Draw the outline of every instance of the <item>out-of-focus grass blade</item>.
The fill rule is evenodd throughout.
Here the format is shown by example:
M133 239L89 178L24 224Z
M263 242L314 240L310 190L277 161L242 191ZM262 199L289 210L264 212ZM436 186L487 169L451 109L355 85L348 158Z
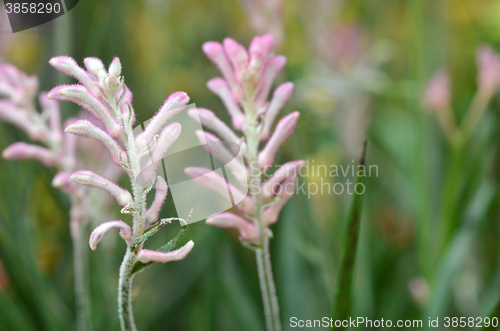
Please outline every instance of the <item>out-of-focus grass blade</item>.
M438 317L442 317L450 300L452 279L463 264L474 242L474 238L479 224L484 218L491 205L494 200L495 187L487 180L480 188L471 204L466 212L464 225L455 235L438 265L438 269L433 287L433 298L427 310L424 315L424 319Z
M335 320L343 320L349 317L351 308L352 298L351 294L359 235L362 208L363 194L357 194L354 190L344 236L343 250L340 265L338 272L336 290L332 315ZM365 162L366 144L366 140L361 155L359 165L364 166ZM359 183L364 184L365 176L357 176L355 185ZM332 329L343 330L345 327L336 328Z

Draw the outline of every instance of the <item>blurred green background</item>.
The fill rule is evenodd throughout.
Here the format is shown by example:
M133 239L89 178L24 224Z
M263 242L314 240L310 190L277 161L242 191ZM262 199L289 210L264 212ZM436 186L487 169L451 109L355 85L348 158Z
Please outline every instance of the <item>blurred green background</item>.
M494 314L500 295L500 197L498 190L500 171L500 122L498 96L494 97L467 146L456 177L450 178L451 150L434 115L423 110L421 99L425 83L437 69L446 68L450 71L454 113L458 122L463 118L476 90L475 50L483 42L500 51L500 0L383 0L319 1L288 0L283 2L282 43L275 53L285 55L289 60L277 82L294 81L296 91L282 113L300 110L301 117L296 131L280 151L277 164L298 158L325 165L348 165L358 158L364 136L368 137L367 164L378 165L378 175L367 180L354 289L353 315L377 319L423 319L438 316L479 317ZM71 55L82 65L84 57L93 56L108 64L114 56L120 57L126 82L134 95L133 103L140 123L152 116L172 91L186 91L195 105L210 109L225 120L229 120L220 100L206 88L206 81L220 74L200 50L203 42L231 37L246 46L256 33L242 3L236 0L154 1L82 0L74 10L48 25L10 35L3 51L4 61L14 64L27 73L39 75L42 91L72 80L57 74L47 61L55 55ZM67 197L49 185L55 172L34 161L12 162L0 159L0 330L73 330L75 323L72 259ZM191 254L183 261L153 266L134 278L134 306L137 325L140 330L264 330L262 305L253 252L240 245L237 233L197 223L189 227L182 240L192 239L196 244ZM318 319L330 315L343 230L351 196L330 194L298 195L292 198L273 227L271 252L284 330L290 329L289 318ZM94 330L119 330L116 301L118 269L126 246L116 235L108 235L96 251L88 252ZM0 122L0 151L13 142L30 140L20 130ZM442 212L451 209L455 220L452 236L447 242L441 238ZM163 229L147 246L159 247L178 232L178 224ZM78 107L65 103L62 107L64 119L78 113ZM454 199L444 199L447 179L455 182ZM161 213L162 218L176 214L171 197ZM321 177L307 176L302 183L320 183ZM120 219L119 207L114 205L115 219ZM345 179L325 178L332 183ZM94 225L108 219L93 220Z

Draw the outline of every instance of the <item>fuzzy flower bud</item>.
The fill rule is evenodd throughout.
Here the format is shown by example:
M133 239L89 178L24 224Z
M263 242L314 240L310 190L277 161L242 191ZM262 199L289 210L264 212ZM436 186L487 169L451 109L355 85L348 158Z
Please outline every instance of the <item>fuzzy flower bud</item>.
M88 121L86 120L79 120L65 128L65 132L81 136L87 138L94 139L98 140L103 143L108 150L110 154L112 160L116 165L121 166L123 161L126 165L127 161L127 155L125 151L121 149L117 142L113 139L105 132Z
M156 191L155 196L153 202L150 207L147 211L145 215L146 220L148 224L154 223L158 218L159 213L167 195L168 191L168 186L165 180L159 175L156 182Z
M214 78L207 82L207 87L222 100L222 101L231 115L233 125L236 129L241 130L245 123L245 117L236 102L235 102L228 85L224 79L220 78Z
M191 240L180 248L176 250L168 252L152 251L153 250L142 249L139 253L137 259L140 262L146 264L152 262L159 262L164 263L174 261L178 261L183 259L187 256L194 246L194 242Z
M46 148L35 145L28 144L23 142L18 142L13 144L8 147L2 152L3 159L16 160L35 159L39 161L43 164L49 167L55 166L59 160L57 156L50 150Z
M136 144L138 149L141 150L152 143L154 136L164 128L169 119L170 119L181 111L182 111L189 101L189 98L186 93L182 92L175 92L166 100L164 104L157 113L150 121L147 125L144 131L136 137Z
M98 243L101 242L105 234L110 230L115 228L120 230L119 232L120 236L124 239L127 244L129 244L132 242L131 233L131 229L129 225L124 222L120 220L113 221L109 221L101 224L94 229L90 236L89 241L89 245L92 250L95 250Z
M281 120L277 125L275 131L264 148L259 154L258 158L261 167L265 167L271 165L274 161L274 157L276 153L279 148L284 142L293 132L296 126L300 114L299 112L295 112L288 115Z
M294 84L290 82L285 82L287 83L282 84L274 91L272 99L265 112L264 125L263 131L261 137L261 141L266 140L269 136L270 131L274 121L280 111L288 101L293 91Z
M133 203L133 198L129 191L122 188L118 185L103 177L98 175L90 170L82 170L74 173L70 178L70 179L79 184L87 186L101 189L113 196L120 205L125 206Z
M67 75L75 78L93 94L95 95L99 95L99 91L98 87L94 84L89 76L76 62L73 58L66 56L59 56L51 59L49 62L52 66L61 72Z
M206 220L206 224L207 224L223 228L233 228L237 229L240 233L242 238L254 242L258 241L258 237L257 232L254 225L242 218L232 213L224 212L210 217Z
M69 193L75 190L77 185L76 184L76 183L70 180L70 176L71 176L68 172L62 171L58 173L55 176L52 181L52 186L59 189L65 193Z
M291 176L293 177L289 178L283 183L281 191L279 200L264 210L264 224L267 228L270 225L275 223L278 219L281 210L288 200L294 195L296 186L296 176Z

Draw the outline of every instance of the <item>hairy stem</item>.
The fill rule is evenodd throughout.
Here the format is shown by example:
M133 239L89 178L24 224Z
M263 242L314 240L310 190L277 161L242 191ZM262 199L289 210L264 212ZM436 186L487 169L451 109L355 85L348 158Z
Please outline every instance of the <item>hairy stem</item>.
M138 254L142 248L142 244L135 246L129 244L120 268L118 293L118 311L120 320L120 324L123 331L137 331L133 315L132 297L131 299L132 289L132 279L133 281L132 271ZM137 180L140 173L140 164L135 144L135 138L132 129L129 125L125 125L126 143L127 154L132 172L130 179L133 193L134 205L132 234L134 239L140 236L144 233L144 218L146 206L145 195L143 189Z
M269 331L280 331L281 327L279 313L279 307L272 272L272 266L270 258L269 245L269 237L263 223L263 218L261 198L261 175L260 166L258 162L258 154L259 136L257 132L257 127L253 126L249 128L247 135L250 169L250 191L255 207L255 223L259 237L259 247L256 251L256 256L261 290L267 329Z
M121 328L124 331L133 331L137 330L134 319L131 295L132 293L132 278L131 274L135 262L137 251L130 246L128 246L124 258L120 267L118 293L119 291L118 300L118 310Z
M76 308L77 330L80 331L88 331L92 329L91 322L91 309L87 275L88 265L86 250L83 246L85 241L83 240L81 218L79 217L79 211L75 211L75 209L80 209L78 198L72 198L72 216L70 223L70 228L73 246L74 278Z

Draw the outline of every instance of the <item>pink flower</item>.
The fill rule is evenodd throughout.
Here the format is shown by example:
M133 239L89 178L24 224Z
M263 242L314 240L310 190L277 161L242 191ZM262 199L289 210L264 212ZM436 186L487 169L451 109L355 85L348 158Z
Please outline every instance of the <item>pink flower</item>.
M489 45L484 45L479 47L477 51L476 56L478 71L477 77L479 88L488 91L492 91L498 89L500 86L500 57Z
M425 92L424 102L426 107L430 109L436 110L440 110L445 108L450 105L450 94L449 77L448 73L444 70L440 70L435 74L428 83L426 87Z

